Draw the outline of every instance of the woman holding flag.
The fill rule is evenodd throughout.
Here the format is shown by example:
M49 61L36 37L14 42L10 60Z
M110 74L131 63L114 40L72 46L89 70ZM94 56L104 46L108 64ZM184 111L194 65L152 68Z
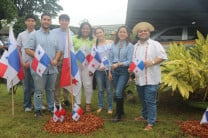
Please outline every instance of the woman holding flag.
M121 120L121 117L124 112L123 109L123 91L128 81L129 77L128 68L130 63L132 59L133 51L133 46L130 42L130 32L127 26L122 26L120 27L119 27L117 32L116 34L116 38L113 44L112 43L109 59L111 68L111 72L109 72L109 79L113 81L113 84L115 88L116 94L116 104L117 102L116 109L116 115L115 119L112 120L115 122L117 122Z
M109 71L109 55L111 47L111 45L113 41L105 39L105 33L103 28L99 27L95 29L96 42L95 47L96 45L96 49L100 56L102 61L100 67L96 70L95 75L98 88L98 108L97 113L99 113L103 110L104 104L104 89L106 86L107 96L107 104L108 114L112 114L113 112L113 92L112 83L109 79L108 77Z
M87 58L90 53L91 48L94 42L92 29L91 25L87 22L83 22L80 26L77 36L73 36L72 41L73 39L73 44L75 52L79 54L76 54L76 57L79 62L80 62L78 65L79 70L82 83L83 83L85 95L86 97L86 112L90 112L91 110L91 100L93 92L92 84L93 74L89 72L88 68L86 67L87 65ZM81 96L82 92L79 92L75 98L77 104L80 105L81 105ZM83 54L84 60L79 60L79 59L80 52L82 56ZM82 62L79 61L84 61Z

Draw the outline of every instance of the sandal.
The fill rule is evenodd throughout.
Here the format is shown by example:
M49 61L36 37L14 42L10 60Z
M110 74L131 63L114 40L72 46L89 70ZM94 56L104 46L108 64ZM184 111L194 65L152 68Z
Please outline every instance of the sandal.
M99 108L97 111L97 113L100 113L102 110L102 108Z
M153 126L149 124L144 128L144 131L148 131L153 129Z
M137 117L133 120L138 121L146 121L146 119L142 116L138 116L140 117Z
M108 114L112 114L113 112L113 110L108 110Z

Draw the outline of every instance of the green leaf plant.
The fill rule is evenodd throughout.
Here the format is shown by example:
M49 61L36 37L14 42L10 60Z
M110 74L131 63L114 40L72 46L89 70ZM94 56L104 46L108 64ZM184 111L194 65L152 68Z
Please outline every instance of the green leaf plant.
M162 71L162 82L160 86L160 91L169 91L171 90L173 95L175 92L179 92L181 96L185 99L189 99L191 93L194 93L198 91L203 91L204 95L203 101L205 101L207 96L208 90L208 37L205 39L201 33L197 31L198 40L197 38L194 46L190 48L186 48L181 42L180 44L172 43L170 44L168 52L168 61L164 62L161 67Z

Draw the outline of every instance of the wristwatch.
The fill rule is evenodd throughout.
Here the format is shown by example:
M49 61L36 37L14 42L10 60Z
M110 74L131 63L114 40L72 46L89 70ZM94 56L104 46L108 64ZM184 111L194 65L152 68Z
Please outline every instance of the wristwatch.
M153 61L152 59L152 65L156 64L155 63L154 59Z

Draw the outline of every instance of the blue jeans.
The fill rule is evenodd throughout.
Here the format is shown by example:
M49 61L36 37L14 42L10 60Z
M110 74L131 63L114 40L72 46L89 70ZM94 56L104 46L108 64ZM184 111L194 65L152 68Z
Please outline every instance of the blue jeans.
M96 80L98 88L98 108L103 108L104 106L104 90L106 86L107 96L107 106L108 110L112 110L113 108L113 89L111 81L108 78L108 71L100 71L98 69L95 73Z
M24 98L24 102L23 100L24 104L23 102L24 106L24 108L32 108L32 102L31 100L32 92L34 92L34 84L32 76L30 70L30 68L25 69L24 67L24 72L25 78L23 80Z
M123 91L127 83L129 78L128 67L119 67L115 69L112 71L113 84L116 92L116 98L120 99L123 98Z
M31 69L31 73L34 81L35 90L34 97L34 103L35 111L43 109L42 108L42 94L45 89L46 92L46 98L49 112L50 111L52 111L54 106L54 95L55 85L57 74L43 74L42 77L41 77Z
M156 104L157 90L159 85L150 85L138 86L137 84L137 91L141 101L142 107L142 116L147 120L148 124L153 125L155 124L156 118L156 112L157 108Z

